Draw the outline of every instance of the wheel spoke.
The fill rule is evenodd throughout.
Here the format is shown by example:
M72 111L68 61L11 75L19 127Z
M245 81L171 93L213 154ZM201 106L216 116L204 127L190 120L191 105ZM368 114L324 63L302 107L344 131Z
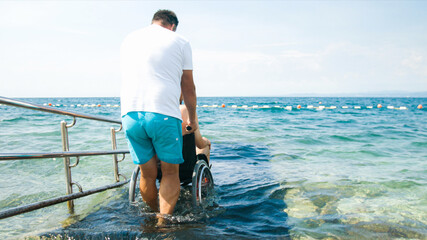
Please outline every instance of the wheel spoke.
M204 171L206 167L207 166L202 166L202 167L198 183L199 183L198 190L198 192L199 202L202 203L202 194L201 196L202 188L202 179Z

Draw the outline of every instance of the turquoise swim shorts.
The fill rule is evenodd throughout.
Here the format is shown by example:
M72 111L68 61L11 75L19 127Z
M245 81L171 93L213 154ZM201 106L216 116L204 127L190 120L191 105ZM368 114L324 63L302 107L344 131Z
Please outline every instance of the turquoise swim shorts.
M182 154L182 133L181 120L176 118L157 113L147 112L130 112L123 116L122 117L122 123L132 159L135 164L143 164L149 161L156 154L161 161L174 164L179 164L184 162Z

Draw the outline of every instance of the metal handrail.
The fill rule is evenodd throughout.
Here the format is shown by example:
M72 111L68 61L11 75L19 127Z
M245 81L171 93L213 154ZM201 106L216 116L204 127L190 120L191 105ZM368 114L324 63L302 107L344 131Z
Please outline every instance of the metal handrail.
M107 155L120 154L127 154L130 152L126 150L112 150L110 151L92 151L70 152L56 152L34 153L0 153L0 161L15 160L33 159L50 158L74 157L87 156Z
M51 152L29 153L0 153L0 161L37 159L46 158L63 158L64 162L67 192L67 195L54 198L22 206L12 208L0 211L0 219L6 218L56 204L66 201L71 214L74 210L74 205L73 200L82 197L102 191L119 187L129 182L126 177L120 174L118 170L118 162L124 161L125 155L130 152L127 150L117 150L116 137L116 132L120 132L122 128L121 121L113 120L108 118L88 115L55 109L43 106L0 96L0 104L8 105L40 111L63 115L69 116L73 116L73 122L69 125L64 121L61 122L61 134L62 138L63 152ZM110 151L89 151L69 152L68 134L68 129L74 126L76 122L76 117L81 118L119 124L120 128L117 130L111 126L110 130L111 132L112 150ZM111 184L93 189L83 191L82 187L77 182L73 182L71 178L71 168L76 167L79 162L79 158L83 156L95 156L97 155L113 155L114 165L114 175L116 183ZM72 193L72 185L76 185L79 189L79 193ZM76 162L72 165L70 165L70 157L76 157ZM123 154L123 158L119 161L117 157L118 154ZM120 181L120 175L126 180Z
M103 191L110 189L119 187L127 184L130 180L123 181L107 185L89 190L75 193L46 200L30 204L23 206L16 207L4 210L5 211L0 211L0 219L2 219L14 216L20 214L46 207L57 204L75 199L86 196Z
M121 124L121 121L111 119L103 117L96 116L77 113L69 111L64 111L39 105L23 101L20 101L0 96L0 104L10 105L13 106L25 108L40 111L48 112L63 115L88 119L101 121L119 124Z

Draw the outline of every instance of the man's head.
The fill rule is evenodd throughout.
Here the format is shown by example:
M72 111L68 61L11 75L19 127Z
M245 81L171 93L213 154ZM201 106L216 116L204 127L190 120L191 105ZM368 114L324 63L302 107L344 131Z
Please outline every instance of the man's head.
M152 23L156 23L159 24L164 27L173 31L175 32L179 22L178 20L175 13L173 11L167 10L158 10L154 15L152 21Z

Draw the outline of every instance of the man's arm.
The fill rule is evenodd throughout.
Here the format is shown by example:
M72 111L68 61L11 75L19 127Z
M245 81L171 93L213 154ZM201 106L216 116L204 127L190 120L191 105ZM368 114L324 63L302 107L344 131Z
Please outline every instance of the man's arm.
M198 124L196 118L196 109L197 101L195 87L193 79L193 74L192 70L183 70L183 74L181 80L181 89L184 100L184 102L188 112L188 126L191 127L191 130L187 130L187 134L193 132L198 129Z

